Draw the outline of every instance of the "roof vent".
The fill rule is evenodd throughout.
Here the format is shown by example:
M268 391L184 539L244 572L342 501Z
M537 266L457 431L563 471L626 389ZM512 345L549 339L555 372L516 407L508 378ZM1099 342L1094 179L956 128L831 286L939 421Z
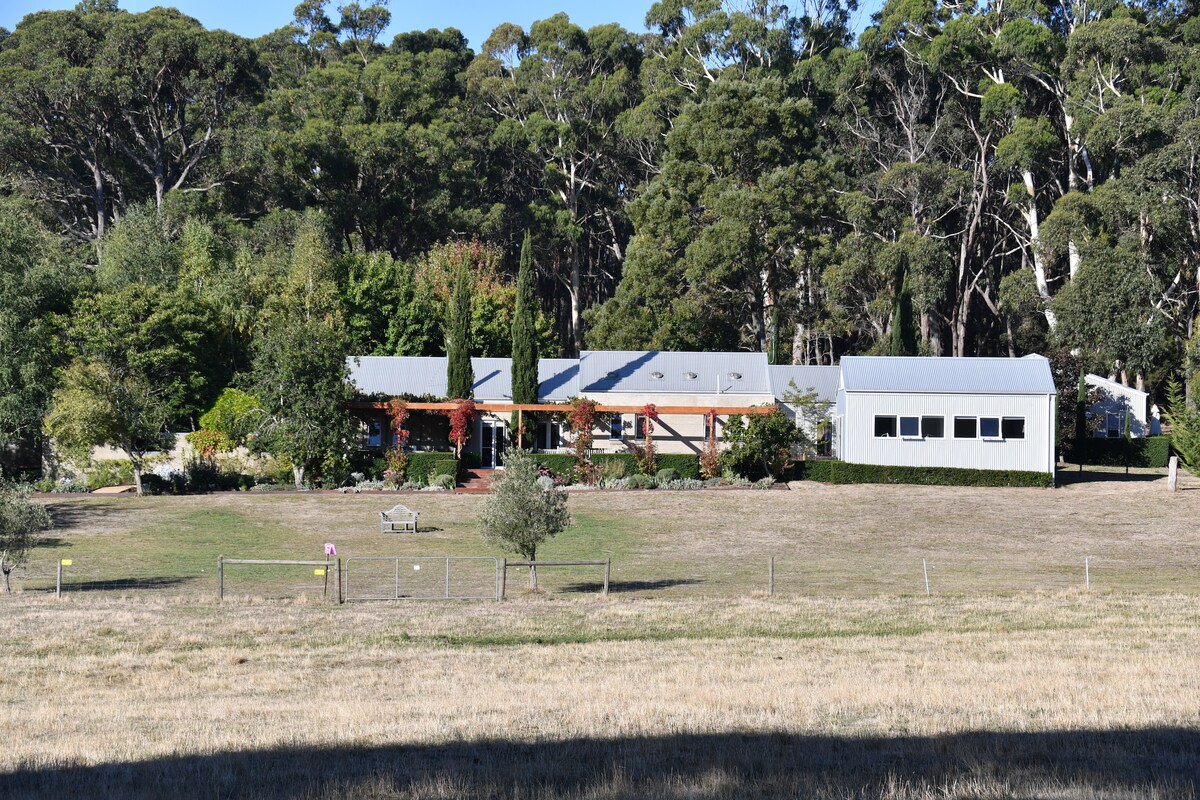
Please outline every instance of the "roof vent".
M664 377L663 373L658 371L650 372L650 377L655 380L660 380Z
M610 371L606 374L606 378L611 380L615 380L620 377L620 373L617 371Z
M696 380L698 376L696 372L684 372L685 379L690 380Z
M732 380L741 380L743 377L742 373L736 372L729 372L728 377Z

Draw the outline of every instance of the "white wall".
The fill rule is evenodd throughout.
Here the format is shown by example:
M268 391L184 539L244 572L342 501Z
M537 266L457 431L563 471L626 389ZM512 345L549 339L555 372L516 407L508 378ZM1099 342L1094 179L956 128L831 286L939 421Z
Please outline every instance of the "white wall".
M1054 444L1055 408L1053 395L1033 395L893 394L848 392L844 398L845 415L838 432L841 457L847 462L869 464L1054 472ZM1025 439L998 441L954 439L955 416L1020 417L1025 418ZM940 439L876 438L874 434L875 415L900 416L943 416L945 437Z
M1097 437L1107 437L1107 414L1120 415L1121 421L1118 428L1118 436L1124 436L1124 414L1131 413L1130 434L1132 438L1140 438L1149 434L1147 423L1147 393L1089 373L1084 379L1089 386L1102 388L1109 395L1101 401L1090 406L1088 412L1100 418L1102 428L1093 434Z
M747 406L775 404L773 394L717 393L680 394L664 393L626 393L606 392L590 396L602 405L631 406L643 406L649 402L659 406L684 406L696 408L695 414L663 414L654 426L653 438L656 451L666 454L698 454L704 449L704 413L711 408L723 406ZM610 440L607 426L594 432L593 449L600 452L631 452L634 446L643 442L634 439L633 412L622 415L626 427L621 440ZM720 415L717 419L718 445L722 443L721 432L728 417Z

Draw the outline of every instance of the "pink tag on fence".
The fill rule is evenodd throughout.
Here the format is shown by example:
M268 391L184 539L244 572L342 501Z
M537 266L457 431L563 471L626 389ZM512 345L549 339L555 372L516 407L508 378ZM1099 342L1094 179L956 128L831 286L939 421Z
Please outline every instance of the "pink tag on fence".
M325 554L326 556L337 555L336 546L332 543L325 543L324 548Z

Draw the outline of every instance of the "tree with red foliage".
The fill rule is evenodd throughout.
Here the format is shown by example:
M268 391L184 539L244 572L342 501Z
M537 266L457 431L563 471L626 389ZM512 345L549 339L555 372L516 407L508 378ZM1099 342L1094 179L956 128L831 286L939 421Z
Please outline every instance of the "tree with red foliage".
M455 407L447 413L450 424L449 440L455 445L456 458L461 458L461 450L469 439L472 424L476 415L476 405L471 399L457 400Z
M393 441L385 456L387 467L385 474L385 479L397 483L405 477L409 459L404 449L409 437L409 432L404 428L404 424L409 414L407 404L399 398L394 398L386 404L386 410L390 422L389 426Z
M655 474L655 452L653 442L654 422L659 420L659 416L654 403L647 403L640 411L642 418L642 432L645 442L644 447L640 448L637 454L639 466L643 473L651 476Z
M589 460L588 455L593 443L593 430L596 414L597 403L592 400L577 397L570 400L570 411L568 415L568 424L573 436L573 449L577 478L589 482Z

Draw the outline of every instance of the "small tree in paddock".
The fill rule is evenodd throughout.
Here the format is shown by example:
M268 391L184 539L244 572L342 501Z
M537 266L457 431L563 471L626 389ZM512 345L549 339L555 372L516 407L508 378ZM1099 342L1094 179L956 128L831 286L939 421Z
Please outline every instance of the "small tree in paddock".
M51 526L51 520L44 506L31 502L29 488L0 483L0 572L3 582L3 593L11 592L10 575L13 570L27 561L30 552L36 544L39 534Z
M536 461L529 451L515 450L506 455L504 472L493 480L491 494L487 497L479 516L483 536L489 543L506 551L516 553L530 561L535 561L539 546L571 525L566 492L538 481L539 473ZM535 579L531 568L531 586Z

